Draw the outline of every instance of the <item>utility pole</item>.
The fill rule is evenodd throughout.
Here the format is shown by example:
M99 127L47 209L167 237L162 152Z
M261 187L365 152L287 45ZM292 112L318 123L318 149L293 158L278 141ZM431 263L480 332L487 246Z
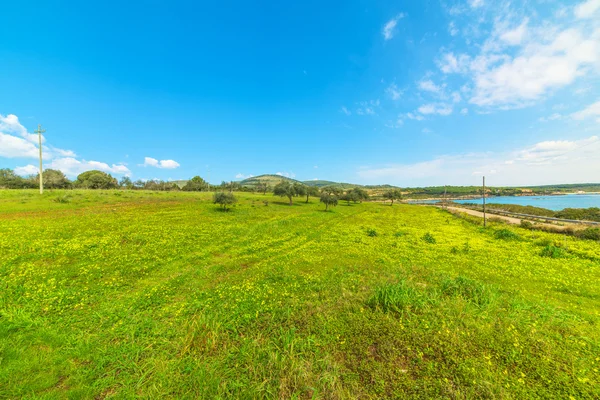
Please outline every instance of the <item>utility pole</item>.
M485 206L486 204L485 200L486 196L485 187L485 176L483 176L483 217L484 227L486 227L486 210Z
M39 144L39 178L40 194L43 194L43 177L42 156L42 138L41 134L45 132L46 131L41 128L41 124L38 124L37 130L33 132L38 134Z
M208 192L211 192L210 181L210 168L211 167L207 166L207 175L208 173L207 180L208 188Z
M443 201L443 207L441 208L446 209L447 209L446 198L447 185L445 185Z

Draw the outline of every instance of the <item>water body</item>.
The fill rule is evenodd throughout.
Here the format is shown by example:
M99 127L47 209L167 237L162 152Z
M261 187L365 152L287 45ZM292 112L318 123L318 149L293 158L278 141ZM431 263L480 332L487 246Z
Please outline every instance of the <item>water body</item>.
M539 207L556 211L566 208L581 208L600 207L600 194L576 195L572 193L567 195L545 196L508 196L490 197L486 199L486 203L503 204L512 204ZM468 204L482 204L482 198L477 199L461 200L453 200L457 203Z

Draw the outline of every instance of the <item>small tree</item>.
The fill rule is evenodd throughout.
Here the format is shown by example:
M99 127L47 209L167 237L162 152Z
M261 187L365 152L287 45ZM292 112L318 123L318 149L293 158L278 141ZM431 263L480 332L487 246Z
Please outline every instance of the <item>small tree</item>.
M347 201L347 205L350 205L350 202L358 202L359 200L358 194L354 191L353 190L349 190L343 195L342 195L340 199L343 200Z
M293 184L295 195L296 196L302 196L306 195L306 191L307 187L300 183L296 182Z
M394 200L399 200L402 198L402 194L400 190L396 189L393 189L388 191L383 194L384 199L391 200L391 207L393 204Z
M368 200L369 196L368 192L365 190L361 188L355 188L351 190L355 195L355 197L362 203L363 200Z
M128 189L129 190L134 188L134 185L132 181L129 177L125 176L120 180L119 185L122 188Z
M256 190L264 195L266 194L266 193L269 189L269 185L265 182L259 182L256 186Z
M319 196L320 193L318 188L314 186L307 186L306 189L306 203L308 203L310 195L311 196L315 197Z
M50 169L43 170L43 181L44 187L51 189L63 189L71 187L71 183L62 171ZM36 184L39 185L39 173L36 177Z
M325 193L325 192L321 194L320 198L320 202L325 203L326 207L325 211L327 211L330 205L331 206L336 206L338 203L338 198L335 194Z
M230 206L236 203L237 199L232 193L228 192L218 192L214 194L213 200L214 204L219 204L224 211L228 211L228 206Z
M274 187L274 195L282 197L287 197L289 200L289 204L293 206L293 198L296 194L296 187L290 182L282 181Z
M182 190L187 191L200 191L204 190L208 188L208 184L207 183L204 179L199 176L195 176L191 179L190 179L182 189Z

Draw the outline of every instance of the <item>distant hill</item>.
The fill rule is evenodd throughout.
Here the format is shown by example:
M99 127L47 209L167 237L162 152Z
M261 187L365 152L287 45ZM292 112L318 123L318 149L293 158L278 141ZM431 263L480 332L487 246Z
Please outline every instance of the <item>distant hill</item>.
M254 187L260 183L266 183L272 187L276 185L282 181L287 181L294 182L302 184L303 182L294 179L279 175L273 174L265 174L263 175L257 176L245 179L239 182L242 186L249 187Z
M315 186L320 188L322 187L329 186L333 186L342 189L350 189L356 187L361 187L361 185L354 184L348 183L341 183L332 181L322 180L310 180L308 181L303 181L304 184L310 186Z

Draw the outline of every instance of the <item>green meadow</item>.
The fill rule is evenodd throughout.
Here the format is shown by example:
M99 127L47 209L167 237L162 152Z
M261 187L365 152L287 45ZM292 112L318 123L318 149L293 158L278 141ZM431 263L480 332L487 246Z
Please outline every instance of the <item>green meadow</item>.
M221 211L209 193L122 191L48 191L42 196L32 190L0 190L0 398L18 399L167 398L372 399L387 398L600 399L600 242L555 234L532 231L495 222L484 228L480 220L452 215L434 207L398 204L342 202L327 213L317 199L296 198L292 207L285 198L237 192L238 202L229 212Z

